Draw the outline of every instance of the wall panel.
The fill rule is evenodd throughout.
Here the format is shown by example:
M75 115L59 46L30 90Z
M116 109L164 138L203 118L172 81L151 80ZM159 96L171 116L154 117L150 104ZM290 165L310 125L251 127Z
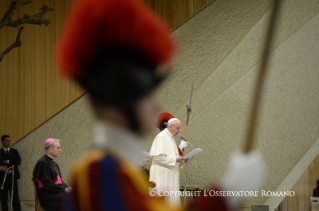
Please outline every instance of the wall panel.
M14 20L22 18L24 14L33 15L40 12L40 8L44 5L54 9L43 16L44 18L52 20L48 26L42 25L23 24L24 29L21 34L22 46L15 48L5 56L0 64L0 97L1 101L0 106L0 135L5 134L11 135L13 142L17 141L83 94L83 91L72 82L56 77L53 55L54 48L57 38L61 31L63 20L67 7L67 1L43 0L36 0L30 4L19 7L12 18ZM2 52L15 41L19 27L4 27L0 29L0 51ZM9 7L11 1L0 1L0 13L1 19Z
M288 208L287 208L282 211L294 211L307 210L311 207L311 203L310 198L312 195L313 190L316 186L316 182L319 177L319 154L315 159L309 166L300 178L296 183L290 191L294 191L296 195L293 197L288 197Z
M197 11L210 2L214 2L211 0L145 0L146 3L155 11L167 21L172 28L176 27L177 26L190 16L194 14Z

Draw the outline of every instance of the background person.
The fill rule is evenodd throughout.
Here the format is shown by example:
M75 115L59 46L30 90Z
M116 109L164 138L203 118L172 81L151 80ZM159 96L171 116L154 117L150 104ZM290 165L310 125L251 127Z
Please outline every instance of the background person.
M20 173L18 167L21 163L21 159L19 154L17 150L10 147L11 145L11 139L9 135L3 135L1 138L2 147L0 151L0 166L2 167L2 171L0 173L0 179L1 185L3 184L3 188L1 191L1 206L3 211L8 211L8 192L10 193L10 197L11 197L12 185L12 176L13 170L9 168L5 181L4 185L3 183L4 178L6 172L8 168L14 165L13 194L13 196L12 207L14 211L20 211L21 209L20 201L19 199L18 184L17 180L20 179Z
M317 181L317 187L313 189L313 197L319 197L319 178Z
M144 170L147 176L148 179L149 177L149 170L147 169L147 165L148 166L150 161L150 157L149 152L145 151L143 151L144 156L143 160L144 161L140 163L140 164Z
M180 156L178 150L174 137L180 132L181 128L181 124L179 120L175 118L171 118L167 123L167 128L161 131L156 137L151 147L150 154L152 158L152 164L150 170L150 181L154 181L156 184L156 191L174 191L176 192L180 190L179 179L179 171L180 163L185 163L187 160ZM166 197L167 203L175 207L180 205L180 196L177 194L172 194Z
M61 151L60 140L51 138L48 138L44 143L45 155L40 158L34 168L33 173L33 180L37 183L38 193L39 200L41 207L47 211L57 211L60 207L61 201L66 195L68 193L72 191L72 188L67 185L63 180L59 166L54 160L54 158L59 157Z

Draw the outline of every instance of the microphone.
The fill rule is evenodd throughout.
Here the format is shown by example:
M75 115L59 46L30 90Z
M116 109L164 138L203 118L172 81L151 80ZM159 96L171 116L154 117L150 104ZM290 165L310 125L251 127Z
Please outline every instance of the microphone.
M188 141L184 138L183 138L181 134L177 134L179 138L186 142L190 144L193 149L194 149L194 146Z
M187 142L189 142L184 138L183 138L181 134L178 134L178 137L183 140Z

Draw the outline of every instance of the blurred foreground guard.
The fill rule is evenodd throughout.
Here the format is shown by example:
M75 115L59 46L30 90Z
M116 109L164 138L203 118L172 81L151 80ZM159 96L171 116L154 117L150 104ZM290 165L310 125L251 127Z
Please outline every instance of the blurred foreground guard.
M145 174L139 164L143 159L143 151L141 137L151 131L159 111L158 103L154 99L152 95L154 90L163 79L163 72L161 73L158 70L158 67L168 65L176 47L169 33L169 31L151 11L145 7L141 0L83 0L73 10L66 22L65 30L58 45L57 54L59 69L61 74L75 78L89 93L90 100L98 121L96 123L96 146L99 146L90 152L79 161L79 164L74 168L72 182L73 191L65 201L63 210L99 211L98 210L218 210L218 211L238 209L242 197L233 200L232 197L208 197L203 196L187 207L170 208L162 198L152 197L148 189L148 182ZM243 191L245 190L254 190L260 182L263 167L261 158L253 154L241 155L240 153L232 163L228 174L232 175L224 177L228 180L217 187L224 190L237 190L238 188ZM241 158L240 165L236 163L238 156ZM240 184L247 185L242 190Z

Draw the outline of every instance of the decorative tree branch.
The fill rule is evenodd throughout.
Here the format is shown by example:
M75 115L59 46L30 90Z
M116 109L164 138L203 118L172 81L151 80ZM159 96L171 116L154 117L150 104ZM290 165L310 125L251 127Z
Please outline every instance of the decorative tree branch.
M47 27L50 23L50 20L48 19L43 18L42 16L51 11L53 11L54 10L45 5L39 10L43 10L42 11L34 15L26 15L25 13L23 18L17 20L11 21L12 16L19 6L21 6L32 3L31 1L13 1L9 7L8 11L7 11L2 20L0 23L0 28L2 28L6 26L15 27L16 27L22 24L33 24L40 25L45 24Z
M14 0L16 1L12 1L7 11L3 17L0 23L0 28L2 28L6 26L13 27L17 27L22 24L31 24L40 25L45 24L47 27L50 23L50 20L42 17L43 16L47 13L51 11L53 11L54 10L45 5L41 8L39 9L42 11L34 15L26 15L25 13L23 18L12 21L12 17L19 7L22 6L33 3L31 2L33 1L20 1ZM20 38L21 33L24 28L25 27L20 27L20 29L15 42L8 47L5 51L0 53L0 61L2 61L3 57L7 54L14 48L18 47L22 45Z
M1 22L0 23L0 28L2 28L8 24L11 20L11 19L14 14L14 13L18 8L18 7L26 5L32 3L31 1L12 1L10 5Z
M10 21L7 25L7 26L16 27L22 24L26 24L24 23L31 24L40 25L45 24L47 27L50 23L50 20L48 19L43 18L42 16L51 11L54 9L48 8L49 7L45 5L39 10L43 10L41 12L34 15L33 16L24 14L24 17L21 19L20 19L14 21Z
M20 39L20 37L21 33L24 28L25 27L20 27L18 34L16 38L16 41L8 47L5 51L0 53L0 62L1 62L5 54L6 55L8 53L14 48L18 47L22 45L22 43Z
M42 17L43 16L47 13L51 11L53 11L54 10L45 5L41 8L39 9L42 11L34 15L26 15L25 13L23 18L12 21L12 17L19 7L22 6L33 3L31 2L33 1L20 1L14 0L16 1L12 1L7 11L3 17L0 23L0 28L2 28L6 26L13 27L17 27L22 24L31 24L40 25L45 24L47 27L50 23L50 20ZM25 27L20 27L19 32L17 36L16 41L8 47L5 51L0 53L0 61L2 61L3 57L7 54L14 48L18 47L22 45L20 38L21 33L24 28Z

